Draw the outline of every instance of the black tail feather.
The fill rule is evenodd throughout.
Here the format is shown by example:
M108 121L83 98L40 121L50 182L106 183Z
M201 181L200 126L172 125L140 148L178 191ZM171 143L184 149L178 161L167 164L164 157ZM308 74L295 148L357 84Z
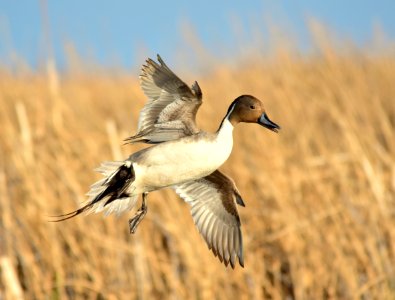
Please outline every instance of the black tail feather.
M115 200L122 198L126 198L130 197L130 194L126 192L126 191L130 185L134 180L135 176L133 168L131 162L130 165L125 164L120 166L115 173L111 177L102 184L107 187L96 196L95 195L94 199L82 207L72 212L55 216L49 216L58 219L48 221L53 222L58 222L70 219L90 209L97 203L105 198L109 198L104 205L105 206L109 204Z
M52 216L49 217L53 218L57 218L54 220L49 220L49 222L58 222L67 220L72 218L82 213L92 207L94 203L93 204L93 201L86 205L74 211L64 214Z
M110 197L105 204L106 205L117 199L122 198L126 198L130 196L126 191L130 184L130 183L134 181L135 175L131 163L129 167L125 164L120 166L115 174L108 183L106 183L107 187L104 191L97 196L94 201L97 202L106 197Z

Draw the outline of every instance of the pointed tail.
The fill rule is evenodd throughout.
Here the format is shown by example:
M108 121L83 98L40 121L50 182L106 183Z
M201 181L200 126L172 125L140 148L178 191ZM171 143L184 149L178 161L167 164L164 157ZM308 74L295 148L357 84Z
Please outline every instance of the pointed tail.
M104 178L92 185L90 191L86 194L90 197L81 208L66 214L55 216L51 222L57 222L66 220L74 217L84 212L91 213L96 213L104 211L105 215L113 213L119 214L127 210L132 209L136 202L138 196L133 194L131 190L131 185L135 179L135 175L132 162L128 160L124 161L105 162L98 168L95 170L104 175Z

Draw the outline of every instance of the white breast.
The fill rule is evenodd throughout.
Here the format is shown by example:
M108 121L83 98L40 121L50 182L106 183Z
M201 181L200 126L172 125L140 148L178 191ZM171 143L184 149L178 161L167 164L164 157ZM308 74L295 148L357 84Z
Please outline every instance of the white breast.
M173 141L160 144L149 149L143 158L133 163L136 177L136 185L142 188L142 190L147 191L158 189L203 177L212 173L227 160L231 152L233 144L233 140L232 135L233 127L229 121L225 120L223 125L218 133L215 137L210 137L203 135L197 137L188 137Z

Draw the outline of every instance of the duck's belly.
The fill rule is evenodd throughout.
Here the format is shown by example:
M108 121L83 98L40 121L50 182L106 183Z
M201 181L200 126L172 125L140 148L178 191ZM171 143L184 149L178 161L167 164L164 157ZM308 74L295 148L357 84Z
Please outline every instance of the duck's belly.
M222 143L220 144L216 141L201 141L197 143L183 141L176 143L166 143L150 148L144 156L144 158L133 163L135 174L135 186L142 191L150 191L192 180L200 178L210 174L223 164L229 156L232 148L232 143Z

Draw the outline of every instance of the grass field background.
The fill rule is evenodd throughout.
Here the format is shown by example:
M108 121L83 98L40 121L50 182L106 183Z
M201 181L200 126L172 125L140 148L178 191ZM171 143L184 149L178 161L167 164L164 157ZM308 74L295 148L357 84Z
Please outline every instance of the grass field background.
M195 228L187 205L170 190L151 193L148 199L149 212L134 236L128 233L128 219L134 212L118 217L97 215L81 216L62 223L48 223L48 216L73 211L84 200L90 184L101 177L92 170L103 161L124 158L143 146L122 146L122 139L136 132L138 114L146 99L139 86L137 73L81 66L70 57L69 64L77 67L58 73L49 60L46 72L32 71L22 65L14 70L2 68L0 75L0 299L191 299L395 299L395 50L389 46L376 52L350 45L340 48L318 40L316 51L303 55L282 46L265 55L256 51L227 63L212 59L207 52L198 57L200 65L210 65L209 69L194 73L179 65L172 69L188 83L198 80L204 94L204 104L199 111L197 121L202 129L214 132L232 100L241 94L251 94L263 100L270 118L283 127L279 135L258 126L240 124L234 132L234 149L230 158L221 169L235 180L247 206L239 209L244 237L245 268L227 269L210 252Z

